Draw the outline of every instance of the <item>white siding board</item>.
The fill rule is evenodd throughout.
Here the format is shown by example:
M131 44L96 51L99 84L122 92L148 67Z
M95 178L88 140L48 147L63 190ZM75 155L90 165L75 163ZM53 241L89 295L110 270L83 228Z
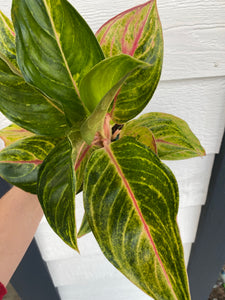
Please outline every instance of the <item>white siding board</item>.
M182 208L180 208L178 213L177 220L177 221L179 225L180 233L182 241L183 244L188 243L193 243L195 239L201 210L201 205L197 206L193 206Z
M179 189L180 199L179 207L183 208L191 206L196 206L205 204L209 182L213 165L215 155L208 155L203 158L193 158L188 160L172 161L163 161L173 172L177 180Z
M221 45L221 41L225 34L225 28L216 28L218 27L211 28L203 27L198 29L194 27L186 28L178 28L164 32L164 41L165 51L163 69L161 79L164 80L205 77L220 76L225 76L225 57L224 50L218 49L217 45Z
M66 285L82 286L84 284L88 286L94 282L98 285L101 284L102 280L105 280L107 288L111 285L111 281L116 280L118 283L121 279L128 288L130 283L120 272L109 263L102 253L95 252L98 246L95 246L94 243L96 243L93 238L93 243L88 246L90 247L94 246L94 250L91 256L87 256L80 254L74 254L73 258L69 258L67 259L47 261L47 265L52 276L53 282L56 287L62 287ZM184 243L185 260L187 265L190 253L191 242ZM80 289L79 293L83 293L82 289Z
M119 300L117 299L124 300L149 300L153 298L149 297L131 283L124 277L118 278L105 278L101 278L101 280L97 279L97 280L93 279L92 281L87 281L79 280L71 286L63 286L58 288L59 294L63 300L97 300L101 299L114 300ZM110 286L108 283L110 279Z
M192 245L192 243L184 243L183 245L184 251L184 256L185 264L187 267L189 259Z
M205 149L207 154L219 152L221 142L224 130L225 122L225 77L219 78L207 78L171 81L161 81L152 99L143 111L142 113L147 113L153 111L159 111L173 114L185 120L201 142Z
M36 240L43 259L46 261L53 260L61 259L65 259L73 257L75 251L62 241L52 229L47 222L41 222L36 232L35 237Z

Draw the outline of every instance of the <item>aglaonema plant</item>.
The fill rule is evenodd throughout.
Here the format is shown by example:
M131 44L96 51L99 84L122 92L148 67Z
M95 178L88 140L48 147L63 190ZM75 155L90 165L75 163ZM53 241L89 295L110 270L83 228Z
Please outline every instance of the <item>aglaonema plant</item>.
M160 159L183 159L204 155L204 150L184 120L166 113L152 112L137 117L150 100L159 82L163 57L163 42L162 31L155 0L150 1L121 13L107 22L94 35L84 20L66 0L13 0L12 9L12 22L1 13L0 18L0 110L14 124L1 131L1 136L7 147L0 152L0 175L11 183L29 192L37 194L47 220L55 232L71 247L78 251L77 237L92 231L103 253L116 268L147 294L157 300L186 300L190 298L181 240L176 220L179 199L177 182L172 172ZM85 214L79 233L76 226L75 209L75 195L83 190Z

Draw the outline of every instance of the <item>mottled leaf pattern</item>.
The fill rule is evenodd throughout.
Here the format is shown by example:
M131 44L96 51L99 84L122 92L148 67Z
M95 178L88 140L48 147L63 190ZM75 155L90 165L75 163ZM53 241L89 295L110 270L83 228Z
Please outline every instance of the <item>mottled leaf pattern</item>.
M38 186L38 197L47 220L52 228L68 245L78 251L77 244L77 238L75 216L75 171L72 156L72 146L69 140L65 139L58 144L49 154L44 161L39 171Z
M56 141L45 137L37 136L33 136L18 141L3 149L0 153L0 176L9 182L28 192L36 194L37 192L37 182L38 172L43 161L49 152L54 148Z
M76 156L75 166L76 176L76 193L78 193L82 190L84 174L87 163L92 153L100 147L94 146L90 146L88 145L84 142L82 145L80 153Z
M82 190L83 180L84 171L88 160L91 154L96 148L96 146L92 145L88 145L82 138L80 131L80 130L76 129L72 129L68 135L68 139L70 140L72 147L72 156L74 163L74 167L76 175L76 189L75 187L76 193L78 193Z
M124 137L125 136L135 137L136 140L142 143L147 146L155 153L157 153L157 148L155 138L152 132L149 128L143 126L139 126L139 124L136 125L135 121L134 119L134 123L131 121L127 123L126 124L120 134L120 138Z
M104 149L95 151L89 161L86 171L84 187L84 204L89 224L103 252L110 262L134 283L150 296L157 300L167 299L180 300L190 300L187 278L184 263L182 246L176 221L176 217L178 209L178 190L176 181L171 171L163 164L153 152L133 138L125 137L109 145L105 145Z
M80 228L78 232L78 238L80 238L85 235L91 232L91 228L90 228L85 212L84 214L81 225L80 224Z
M7 127L1 130L0 131L0 138L3 140L6 147L10 145L18 140L22 139L26 137L32 136L34 134L22 128L17 125L13 124L12 124Z
M192 157L203 156L205 155L205 151L197 138L193 133L187 123L183 120L170 114L163 113L159 112L151 112L143 115L136 120L130 121L126 126L130 127L139 126L143 126L151 130L154 136L156 142L158 154L161 159L170 160L175 160L191 158Z
M20 77L13 73L5 62L0 59L0 110L8 119L22 127L37 134L43 135L60 136L64 135L68 129L64 113L59 105L43 95L29 85Z
M100 28L96 35L106 57L117 55L123 53L130 55L151 65L151 67L145 70L139 70L134 73L127 79L126 84L122 88L115 100L116 105L114 107L112 114L113 118L116 123L124 123L139 114L150 100L155 90L159 80L161 72L163 56L163 41L161 25L158 14L155 0L151 0L144 4L128 10L111 19Z
M67 117L71 124L79 126L86 114L85 109L79 98L79 83L83 76L97 63L104 58L102 51L94 35L86 23L74 8L65 0L14 0L12 8L12 16L16 32L17 56L19 66L26 80L30 83L37 87L50 97L56 100L62 104Z
M0 11L0 58L4 60L8 65L11 69L13 71L20 74L16 58L15 39L15 34L13 26L11 21Z

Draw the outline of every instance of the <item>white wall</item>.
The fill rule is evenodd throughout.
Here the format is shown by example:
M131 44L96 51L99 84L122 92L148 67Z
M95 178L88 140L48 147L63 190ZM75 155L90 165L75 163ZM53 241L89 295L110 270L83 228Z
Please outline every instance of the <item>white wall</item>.
M180 206L178 220L185 252L185 258L187 263L192 243L194 243L201 207L205 203L208 185L215 153L219 152L220 145L225 123L225 25L224 21L225 11L225 0L204 1L196 0L158 0L158 5L164 32L165 48L165 54L163 70L160 84L152 100L144 112L155 111L161 111L174 114L186 120L205 148L207 153L207 157L174 162L166 162L174 172L178 180L180 192ZM91 234L81 239L80 244L81 255L77 254L63 243L52 231L44 219L35 235L43 257L47 263L55 285L59 287L59 291L63 300L99 300L107 298L109 300L146 300L149 298L131 284L105 260ZM133 6L144 3L140 0L75 0L70 1L86 19L94 31L109 18L122 11ZM0 0L0 9L9 16L11 1ZM77 206L78 220L82 214L82 199L77 199ZM5 120L0 116L0 121L2 128L6 125Z

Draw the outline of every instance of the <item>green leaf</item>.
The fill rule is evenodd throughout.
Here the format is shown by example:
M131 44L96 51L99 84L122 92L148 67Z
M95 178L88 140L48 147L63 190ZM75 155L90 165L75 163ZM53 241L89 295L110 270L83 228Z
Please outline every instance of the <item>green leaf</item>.
M106 57L109 57L123 53L127 54L150 64L150 68L143 70L138 70L129 77L115 100L116 104L112 112L112 116L115 123L122 124L133 118L139 113L140 113L150 100L157 86L161 74L163 55L163 40L161 24L159 18L155 0L151 0L146 3L133 8L121 13L104 24L99 30L96 35Z
M149 148L130 137L126 137L109 145L105 144L105 148L94 152L87 165L84 186L84 206L90 227L103 252L111 263L141 289L156 300L169 299L173 300L190 299L187 277L184 262L182 245L176 220L178 208L178 188L175 178L172 173Z
M43 161L47 155L55 146L56 140L50 139L45 137L37 136L33 136L18 141L3 149L0 153L0 176L12 184L15 185L24 190L36 194L37 192L37 182L38 172Z
M12 16L16 33L17 55L18 63L25 80L38 88L51 98L56 100L62 104L65 112L71 124L79 126L86 115L85 109L79 98L79 82L88 71L97 63L104 58L102 51L94 35L86 23L74 8L65 0L14 0L12 8Z
M125 136L129 136L133 137L138 141L147 146L155 153L157 154L157 148L155 138L152 132L149 128L142 126L138 126L140 125L135 122L137 120L133 120L125 124L120 134L120 138L124 137Z
M33 135L34 134L30 132L18 126L18 125L13 124L1 130L0 131L0 138L3 140L6 147L10 145L18 140L28 137Z
M122 54L120 55L106 59L95 66L83 79L80 86L81 99L92 113L89 117L84 123L81 128L81 132L83 137L89 145L92 141L96 132L102 129L105 116L114 98L128 76L138 68L148 68L148 64L133 58L127 55Z
M78 232L78 238L80 238L85 235L91 232L91 228L90 228L85 212L84 214L81 225L80 224L80 228Z
M63 136L69 130L66 122L65 115L60 106L50 99L40 93L28 84L20 77L13 73L5 62L0 59L0 110L9 120L30 131L40 135Z
M143 115L136 120L131 121L127 124L129 127L140 126L145 127L151 130L155 138L156 143L159 157L166 160L175 160L191 158L192 157L203 156L205 155L205 151L197 138L191 130L186 122L183 120L170 114L163 113L159 112L151 112Z
M20 74L20 73L16 58L15 41L15 34L13 26L11 21L0 11L0 58L4 60L8 65L11 69L13 71L16 73Z
M76 175L76 193L79 193L82 189L84 173L87 162L92 152L96 150L97 148L98 147L92 145L92 146L87 145L82 138L80 131L80 130L76 129L72 129L68 135L68 137L72 145L73 150L72 153L73 158L74 162L74 166Z
M60 142L49 154L44 161L39 171L38 186L38 197L47 220L54 231L61 237L63 241L76 250L78 250L77 243L77 237L75 217L75 170L72 156L73 149L70 141L67 138Z
M82 189L84 177L84 174L87 163L92 153L100 147L95 146L91 146L87 145L85 142L81 145L79 153L76 158L75 166L76 176L76 193L80 192Z

